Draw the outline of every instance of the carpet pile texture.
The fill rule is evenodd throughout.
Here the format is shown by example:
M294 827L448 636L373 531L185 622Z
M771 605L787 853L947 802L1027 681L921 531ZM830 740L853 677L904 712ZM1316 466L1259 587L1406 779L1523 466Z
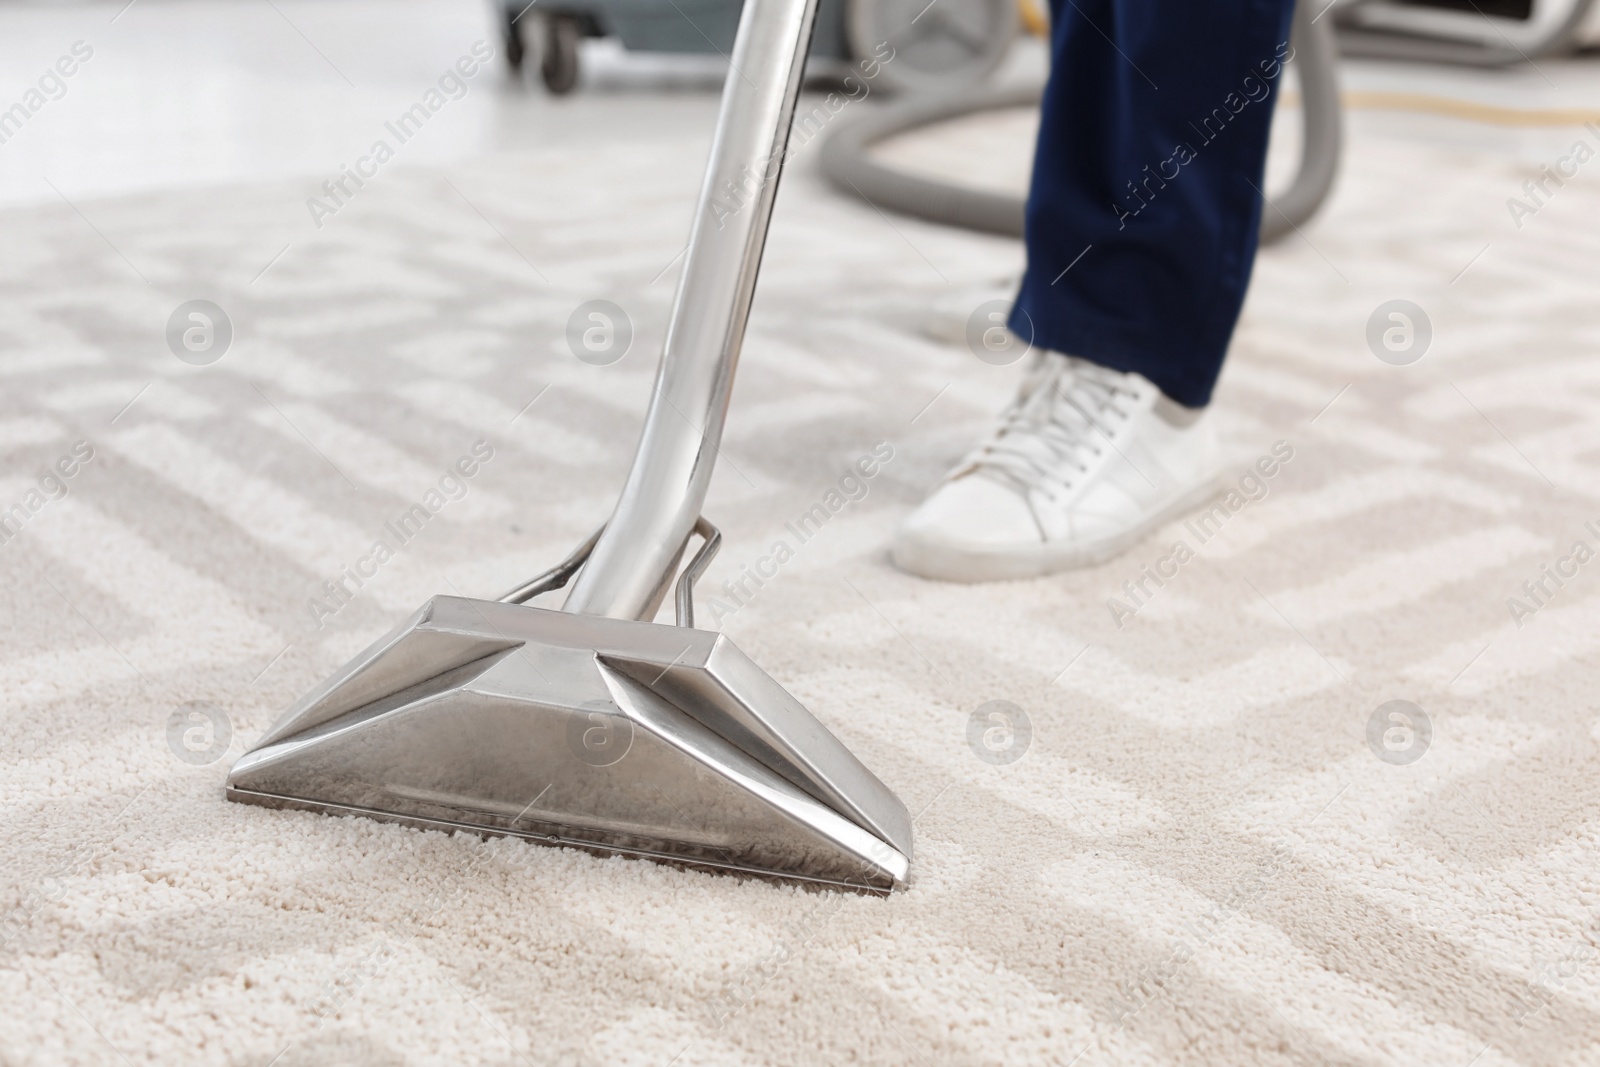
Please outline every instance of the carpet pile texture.
M702 590L701 611L833 729L917 815L912 884L890 899L834 894L555 849L224 803L226 768L300 695L437 591L492 597L561 557L609 514L644 412L708 140L645 136L608 149L506 153L447 174L395 165L318 229L304 215L309 183L235 187L6 211L0 255L0 508L23 508L0 552L5 627L0 931L0 1064L312 1064L1360 1064L1575 1067L1600 1062L1600 716L1593 697L1600 640L1599 187L1574 180L1519 229L1504 206L1537 168L1357 122L1336 198L1303 235L1263 254L1216 405L1239 498L1202 529L1176 523L1106 566L1034 582L961 588L898 574L884 554L894 524L984 427L1019 375L929 336L929 319L1019 270L1017 245L892 217L830 193L803 152L782 189L708 515L728 539ZM880 442L893 458L752 596L725 590ZM493 455L352 597L329 589L476 444ZM626 356L607 367L578 361L566 341L569 315L592 298L622 306L635 334ZM234 336L216 362L190 366L168 350L168 317L192 298L222 306ZM1369 319L1392 299L1422 307L1432 335L1420 360L1393 366L1368 346ZM1272 477L1247 477L1277 447Z

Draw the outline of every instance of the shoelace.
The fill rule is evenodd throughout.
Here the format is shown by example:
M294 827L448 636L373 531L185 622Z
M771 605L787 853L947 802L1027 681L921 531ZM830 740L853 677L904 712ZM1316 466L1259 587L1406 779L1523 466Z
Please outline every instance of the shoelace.
M968 456L957 473L979 473L1007 481L1025 492L1032 489L1069 489L1076 477L1091 470L1090 460L1099 457L1130 412L1118 403L1119 397L1137 398L1137 394L1120 383L1122 375L1088 362L1043 352L1020 389L1017 400L1003 413L997 430Z

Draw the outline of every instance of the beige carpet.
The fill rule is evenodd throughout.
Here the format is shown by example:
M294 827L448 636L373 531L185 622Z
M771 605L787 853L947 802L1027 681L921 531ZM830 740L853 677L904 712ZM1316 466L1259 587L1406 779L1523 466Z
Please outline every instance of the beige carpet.
M1600 1063L1600 865L1596 862L1600 563L1559 563L1600 524L1597 162L1517 229L1504 204L1537 169L1472 145L1447 119L1357 118L1338 197L1305 236L1264 254L1217 406L1239 476L1281 441L1293 456L1204 543L1180 523L1108 566L1043 581L967 589L916 581L889 568L882 547L896 520L976 433L1017 377L923 336L929 308L1016 270L1015 245L882 216L827 193L804 156L783 192L709 514L729 538L707 589L737 577L864 452L889 441L894 457L867 489L721 627L830 725L918 814L912 885L889 900L836 895L551 849L225 804L226 767L294 699L434 591L493 595L557 558L605 516L626 466L654 366L706 140L645 132L607 147L497 157L447 175L392 165L319 232L304 213L312 182L59 205L0 215L1 507L27 511L23 532L0 546L5 624L0 949L0 1064L1210 1064L1582 1065ZM466 489L319 630L310 601L480 439L495 451ZM628 357L608 368L578 363L564 346L566 316L592 297L623 304L638 332ZM218 301L236 326L231 350L210 367L179 363L162 337L169 313L192 297ZM1420 363L1390 367L1367 349L1368 315L1396 297L1426 308L1434 341ZM972 714L994 700L1026 713L1007 764L968 742ZM1571 574L1519 620L1507 608L1548 565ZM1535 153L1552 163L1578 133L1558 130ZM1177 573L1132 601L1146 566ZM1410 732L1379 706L1413 701ZM1180 538L1195 558L1162 565ZM222 709L209 729L191 701ZM72 477L37 481L60 458Z

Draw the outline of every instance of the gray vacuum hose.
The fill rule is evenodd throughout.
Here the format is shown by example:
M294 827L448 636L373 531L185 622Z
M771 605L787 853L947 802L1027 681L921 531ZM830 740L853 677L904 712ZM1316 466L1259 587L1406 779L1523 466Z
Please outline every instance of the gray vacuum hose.
M872 159L871 146L911 130L980 112L1036 106L1043 90L1038 86L989 90L955 97L914 97L841 126L824 141L819 160L823 173L840 192L854 193L878 207L973 230L1020 238L1023 232L1024 198L1004 193L984 191L893 169ZM1303 139L1299 172L1287 192L1270 199L1263 212L1260 235L1262 244L1278 240L1309 219L1327 197L1335 178L1342 145L1342 128L1337 76L1337 48L1330 20L1313 22L1309 4L1299 4L1295 12L1291 34L1293 57L1299 72L1303 102Z
M1299 77L1302 100L1302 139L1300 165L1292 184L1283 194L1265 199L1259 238L1261 243L1272 244L1311 218L1329 194L1335 178L1342 149L1342 113L1337 72L1338 46L1331 18L1324 23L1311 13L1311 3L1298 3L1293 18L1290 41Z

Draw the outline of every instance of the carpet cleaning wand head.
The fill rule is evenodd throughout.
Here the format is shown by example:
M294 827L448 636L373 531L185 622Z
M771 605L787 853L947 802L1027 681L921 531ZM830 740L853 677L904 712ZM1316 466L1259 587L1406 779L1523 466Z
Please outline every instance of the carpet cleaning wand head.
M496 601L438 596L298 703L233 768L226 783L229 800L373 817L422 827L496 834L683 863L886 892L906 881L912 849L911 821L902 803L796 700L720 634L693 628L692 587L721 540L700 513L716 456L811 32L817 0L748 0L741 19L709 163L653 397L629 477L610 521L561 565ZM562 611L530 607L524 602L573 581ZM677 626L653 623L676 575ZM683 554L696 533L702 547L679 576ZM729 208L727 188L743 191Z

